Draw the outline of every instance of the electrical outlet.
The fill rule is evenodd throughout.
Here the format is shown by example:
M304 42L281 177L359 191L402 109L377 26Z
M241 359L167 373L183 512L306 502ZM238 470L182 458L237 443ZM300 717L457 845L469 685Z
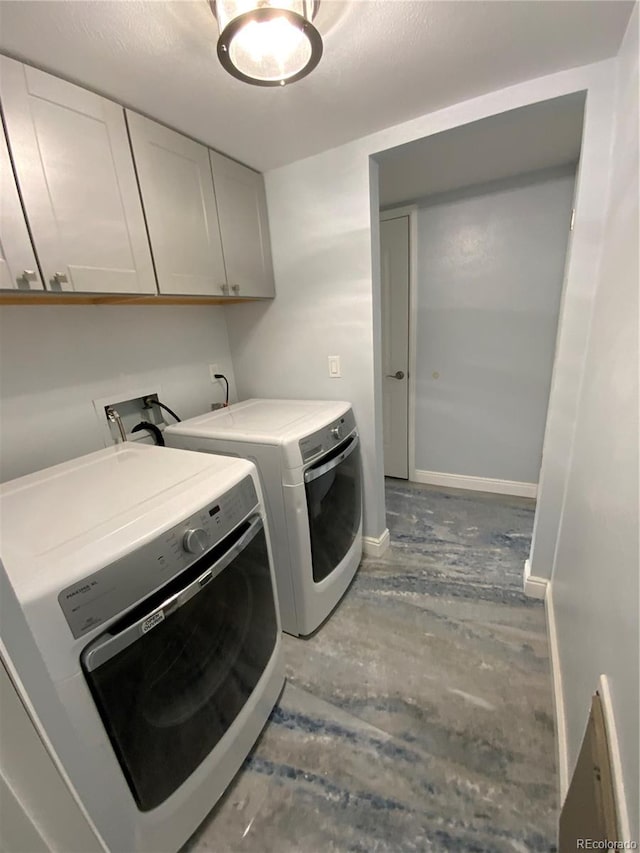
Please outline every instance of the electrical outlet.
M328 356L329 376L331 378L341 378L341 373L340 356L334 355L336 356Z
M218 364L209 364L209 368L210 380L213 383L219 382L221 380L217 380L214 375L220 373L219 366Z

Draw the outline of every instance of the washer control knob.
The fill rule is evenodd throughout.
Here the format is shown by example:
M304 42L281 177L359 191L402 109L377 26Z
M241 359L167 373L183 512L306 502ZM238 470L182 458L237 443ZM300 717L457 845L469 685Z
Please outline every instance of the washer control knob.
M334 438L334 439L338 440L343 437L342 436L342 429L341 425L337 425L331 429L331 434Z
M187 531L183 537L183 546L184 550L191 554L195 555L204 553L209 546L209 537L206 531L202 528L195 528Z

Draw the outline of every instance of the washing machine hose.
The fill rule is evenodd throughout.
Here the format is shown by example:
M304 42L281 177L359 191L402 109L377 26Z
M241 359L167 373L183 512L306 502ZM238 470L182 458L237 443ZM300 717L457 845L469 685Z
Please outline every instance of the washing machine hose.
M149 431L154 438L156 445L165 446L164 438L160 429L155 425L148 422L142 421L134 427L131 431L133 433L143 430Z

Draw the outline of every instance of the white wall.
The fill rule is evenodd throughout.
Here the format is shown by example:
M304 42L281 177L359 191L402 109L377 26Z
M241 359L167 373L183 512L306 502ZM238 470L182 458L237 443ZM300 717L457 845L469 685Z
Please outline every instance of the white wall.
M582 149L576 180L575 206L576 214L568 255L549 406L543 446L543 455L530 556L530 574L548 580L551 575L561 512L568 474L568 464L577 412L578 392L584 374L588 335L602 255L606 217L614 115L615 59L608 64L598 84L587 89Z
M418 202L417 272L415 461L417 470L537 484L539 476L576 170L566 167L519 176L436 196Z
M6 480L104 447L102 433L91 400L124 393L131 388L161 391L161 398L183 418L204 412L212 402L224 399L223 388L210 382L208 363L217 363L233 384L224 309L214 306L4 306L0 307L0 480Z
M565 299L571 319L569 341L560 341L560 379L569 384L580 374L585 320L583 306L590 301L597 272L594 262L603 225L610 129L612 80L614 60L558 73L486 95L396 126L316 156L267 173L266 182L278 298L273 303L230 306L227 311L232 354L240 395L321 397L352 400L362 433L365 470L365 535L380 536L385 528L382 454L378 443L381 420L381 380L376 363L379 340L379 277L374 265L379 251L377 209L371 205L369 157L389 148L524 105L578 91L587 91L585 133L578 191L582 195L573 242L574 256ZM556 464L559 487L563 489L566 470L566 435L556 421L546 437ZM327 370L327 355L342 355L343 379L330 381ZM539 541L555 540L557 532L552 515L539 526ZM561 409L572 422L575 392Z
M82 850L89 853L101 845L90 840L90 831L99 836L90 815L100 815L105 805L104 795L96 796L96 788L91 783L91 767L87 763L83 744L65 710L40 653L0 558L0 623L3 629L0 644L0 659L8 672L30 717L34 722L47 754L38 756L34 751L35 744L29 736L20 738L20 731L16 730L15 743L3 744L2 769L8 786L13 789L14 799L20 801L26 820L32 819L40 836L46 840L50 848L61 851ZM39 763L37 782L32 778L28 769ZM11 818L17 818L21 807L14 802ZM22 763L16 752L21 740L25 740L22 751ZM42 783L51 789L49 798L43 797ZM25 821L15 829L26 831ZM59 755L65 755L65 765L60 764ZM76 787L71 786L70 775L77 781ZM75 843L69 840L69 831L75 836ZM72 796L77 808L70 802L67 793ZM53 780L56 772L60 778Z
M566 728L569 774L574 768L587 718L591 693L596 689L600 672L608 676L626 786L631 839L640 838L639 803L639 666L638 603L639 596L638 415L638 300L639 278L638 249L639 220L638 211L638 9L636 5L620 56L611 188L606 227L603 262L594 307L584 379L580 393L573 447L553 571L551 603L555 617Z
M339 149L314 159L311 169L307 160L266 175L277 297L273 303L228 306L227 314L234 367L240 398L255 396L345 400L351 401L362 437L365 496L376 494L375 502L366 499L365 535L378 535L384 530L383 499L375 450L376 443L374 393L374 353L369 203L369 164L366 156L357 157L357 165ZM343 379L329 378L327 356L340 355Z
M53 850L68 853L100 853L104 849L59 772L43 743L4 665L4 661L0 658L0 718L2 722L3 736L0 743L0 849L12 853L26 852L37 853Z

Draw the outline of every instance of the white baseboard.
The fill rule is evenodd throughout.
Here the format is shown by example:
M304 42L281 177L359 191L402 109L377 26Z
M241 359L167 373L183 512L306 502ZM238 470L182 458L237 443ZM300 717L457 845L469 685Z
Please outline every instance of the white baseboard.
M363 551L366 556L380 557L384 555L388 548L390 543L390 535L387 527L380 537L373 537L363 536Z
M620 753L620 748L613 711L611 694L608 677L602 673L599 678L598 692L601 699L605 722L612 777L612 781L617 809L618 826L621 842L631 842L630 826Z
M545 600L548 583L547 579L530 574L530 559L526 559L524 566L523 581L524 592L527 597Z
M537 483L531 483L478 477L429 471L416 470L410 478L415 482L439 486L469 490L488 492L530 498L537 498Z
M557 750L559 785L559 807L564 803L569 784L568 769L568 747L566 733L566 722L559 657L559 653L553 601L553 585L549 583L546 590L545 603L548 642L551 668L555 723Z

